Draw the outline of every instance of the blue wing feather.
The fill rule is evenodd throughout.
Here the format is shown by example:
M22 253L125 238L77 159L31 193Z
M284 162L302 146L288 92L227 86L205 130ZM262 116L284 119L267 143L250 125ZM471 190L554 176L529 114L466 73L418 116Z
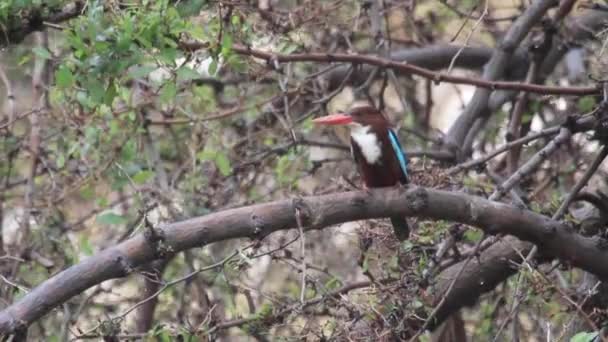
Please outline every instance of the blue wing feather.
M396 134L393 130L389 128L388 131L389 139L391 143L391 145L397 157L402 171L406 178L408 177L407 170L407 157L402 147Z

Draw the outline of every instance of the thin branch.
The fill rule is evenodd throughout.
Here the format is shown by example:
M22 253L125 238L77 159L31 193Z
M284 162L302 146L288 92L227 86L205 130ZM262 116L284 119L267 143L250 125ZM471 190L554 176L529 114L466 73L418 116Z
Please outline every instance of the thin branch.
M306 290L306 273L307 269L305 249L305 237L301 214L300 209L296 206L295 214L296 218L296 222L298 227L300 238L301 267L301 281L300 302L304 305Z
M608 154L608 146L604 145L592 164L582 177L568 194L558 209L553 216L552 219L559 220L566 212L569 206L582 188L584 187L592 176L597 170Z
M505 195L510 189L521 181L525 177L529 175L558 148L571 137L572 133L569 128L562 127L559 134L548 144L525 163L498 188L489 198L489 200L496 201Z
M235 53L263 59L270 63L307 62L323 62L327 63L340 62L345 62L357 64L368 64L384 68L388 68L410 74L419 76L433 80L437 85L442 82L471 85L486 89L493 90L501 89L508 90L516 90L548 95L584 95L599 94L601 89L597 86L587 87L571 87L547 86L536 84L529 84L520 82L498 81L491 81L483 79L461 76L450 75L442 72L437 72L405 62L401 62L379 57L368 55L337 53L313 53L291 54L278 54L250 48L239 45L234 45L233 50ZM206 48L206 44L202 44L194 42L182 43L185 47L192 49Z
M484 156L457 165L452 168L447 172L450 174L455 174L468 169L472 168L476 166L484 163L498 155L516 146L525 144L532 141L548 136L554 135L558 133L560 129L560 125L555 127L548 128L536 133L533 133L521 138L507 143L497 148Z
M553 126L555 127L550 127L536 133L532 133L526 136L507 143L497 148L493 151L484 156L459 164L448 170L448 174L452 175L484 163L498 155L516 146L521 145L540 138L557 134L560 130L562 126ZM597 120L591 115L586 115L577 120L573 128L573 132L582 132L593 129L593 124Z

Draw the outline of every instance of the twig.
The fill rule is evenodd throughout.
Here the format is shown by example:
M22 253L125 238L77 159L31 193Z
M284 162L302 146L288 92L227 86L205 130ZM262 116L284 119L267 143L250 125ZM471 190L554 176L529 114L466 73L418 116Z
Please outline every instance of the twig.
M522 121L523 115L528 103L528 93L524 92L520 92L517 97L507 129L507 137L509 141L512 140L521 138L522 130ZM509 151L507 157L508 173L515 172L517 168L517 164L519 160L521 150L518 145L517 147ZM529 67L525 81L527 83L532 83L535 81L539 64L537 60L534 60Z
M482 244L485 240L486 235L484 232L484 236L476 243L472 253L469 255L456 275L452 280L450 284L438 303L435 306L433 310L426 319L423 325L417 332L414 336L410 338L409 342L415 342L420 335L433 323L433 319L444 303L452 290L456 282L460 277L469 263L478 252Z
M301 213L300 209L296 206L295 211L296 222L297 224L300 236L300 242L301 264L301 273L302 271L301 280L300 301L303 305L305 300L306 286L306 273L307 269L305 249L305 239L304 230L301 218Z
M492 201L496 201L505 195L509 190L532 172L562 144L570 138L572 134L569 128L562 127L559 134L550 142L523 165L500 186L488 199Z
M151 120L148 122L152 125L162 125L185 124L189 124L210 121L227 118L253 108L259 108L269 103L271 103L283 97L283 96L292 95L298 93L299 89L291 90L279 95L274 96L265 100L261 101L251 105L246 106L240 105L230 109L214 114L202 118L192 119L183 119L179 118L173 119Z
M241 254L241 250L237 250L220 261L214 264L193 271L184 276L174 280L165 284L153 294L137 303L124 311L119 315L111 319L111 321L123 320L128 314L149 301L155 298L170 287L182 282L186 281L199 274L199 273L222 267L234 257ZM86 332L72 339L72 341L80 339L82 336L86 336L91 334L99 328L104 322L101 322ZM253 244L253 243L243 248L243 250L250 248Z
M601 164L608 154L608 146L604 145L602 149L593 162L589 168L582 177L576 184L573 188L567 195L565 199L560 206L551 219L558 220L563 216L574 199L579 192L587 183L592 176L597 170Z
M465 41L461 48L457 52L452 58L446 73L450 74L454 66L456 61L462 52L468 45L470 40L475 32L482 21L488 14L489 0L485 1L484 9L482 13L476 21L471 29L471 30L465 39ZM465 22L463 24L463 28L469 18L467 15ZM451 40L454 41L457 36L456 36Z
M11 124L16 120L16 105L15 96L12 85L4 69L4 67L0 66L0 79L4 83L6 90L6 100L8 108L8 121L5 125L10 128ZM0 128L3 128L4 125L0 125Z
M269 321L273 321L297 310L302 310L310 306L321 303L328 299L333 298L357 289L368 287L374 284L370 281L362 281L346 285L340 288L302 303L298 303L290 306L274 314L267 318ZM218 331L251 323L260 319L259 315L253 315L249 317L219 323L208 330L202 332L208 335L210 335ZM386 284L390 284L392 280L380 280L380 283Z
M369 55L342 53L312 53L290 54L278 54L255 49L239 45L234 45L233 52L240 54L263 59L267 61L277 61L278 63L297 62L344 62L358 64L366 64L373 65L384 68L389 68L414 75L416 75L433 80L437 84L443 82L472 85L478 87L493 90L501 89L506 90L516 90L548 95L589 95L601 93L599 86L583 87L571 87L547 86L536 84L528 84L520 82L498 81L491 81L478 78L450 75L445 73L437 72L405 62L401 62ZM181 42L182 47L192 49L205 48L206 44L195 42Z
M536 133L530 134L526 136L516 140L507 143L499 147L493 151L482 157L475 159L459 164L448 170L448 174L452 175L460 172L464 170L469 169L477 165L482 164L493 158L498 155L516 146L528 143L529 142L543 137L557 134L560 129L559 125L554 127L548 128Z

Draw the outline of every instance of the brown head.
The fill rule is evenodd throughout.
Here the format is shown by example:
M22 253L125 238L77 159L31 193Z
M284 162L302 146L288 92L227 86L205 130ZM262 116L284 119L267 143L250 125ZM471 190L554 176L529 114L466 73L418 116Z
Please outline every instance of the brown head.
M386 117L377 109L369 105L355 106L349 111L340 113L332 114L312 120L314 123L324 125L338 125L359 126L369 126L382 128L390 126L390 124Z

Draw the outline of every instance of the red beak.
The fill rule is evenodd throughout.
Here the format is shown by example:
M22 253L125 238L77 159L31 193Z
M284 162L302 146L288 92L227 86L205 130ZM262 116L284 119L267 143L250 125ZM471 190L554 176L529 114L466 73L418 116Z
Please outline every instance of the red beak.
M327 125L345 125L353 122L353 120L351 116L346 114L340 113L336 114L333 114L317 118L311 121L316 124Z

